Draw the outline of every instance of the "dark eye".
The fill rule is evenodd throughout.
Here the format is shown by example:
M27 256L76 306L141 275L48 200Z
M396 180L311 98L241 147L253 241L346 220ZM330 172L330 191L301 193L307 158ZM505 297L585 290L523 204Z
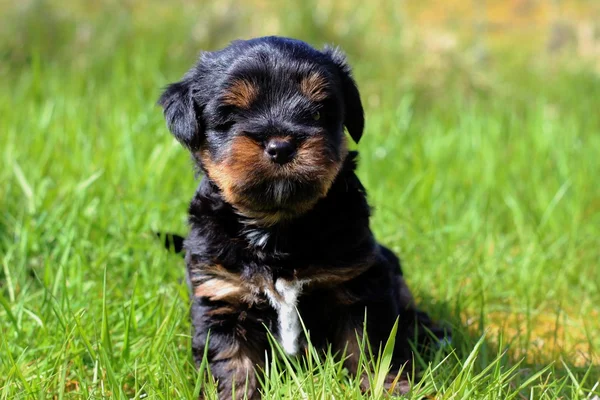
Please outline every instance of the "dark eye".
M228 131L232 128L235 123L235 121L233 121L229 120L231 121L226 121L218 124L215 126L215 130L221 131L223 132Z
M312 119L315 121L319 121L321 118L321 113L318 111L317 111L312 114Z

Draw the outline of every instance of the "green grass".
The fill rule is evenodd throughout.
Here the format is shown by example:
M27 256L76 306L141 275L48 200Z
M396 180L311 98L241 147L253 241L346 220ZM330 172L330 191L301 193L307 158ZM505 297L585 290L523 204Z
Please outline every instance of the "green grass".
M409 398L472 399L539 399L592 398L599 393L600 314L600 77L592 68L540 54L522 54L517 47L481 63L471 57L467 44L450 54L428 55L397 44L404 31L392 13L369 7L353 19L351 31L328 24L317 6L292 6L270 11L277 25L262 24L249 16L249 8L214 4L167 6L155 1L129 7L112 4L90 8L61 8L60 3L35 2L31 5L1 9L0 74L0 326L0 398L194 398L202 387L214 394L214 384L205 373L197 374L191 362L183 260L163 250L152 234L152 230L185 232L186 206L197 184L186 152L169 136L156 101L162 86L179 78L195 59L198 49L219 47L234 38L273 33L297 36L318 44L332 40L346 47L363 92L368 124L360 147L360 173L376 212L372 224L378 239L400 253L408 280L424 309L454 325L453 351L422 360L421 380ZM273 398L361 398L357 380L347 376L338 360L310 349L307 359L282 360L274 347L266 373L263 391ZM383 366L366 357L364 363L374 383ZM378 24L383 12L395 25ZM384 25L397 34L380 37ZM369 393L364 398L380 398L382 393Z

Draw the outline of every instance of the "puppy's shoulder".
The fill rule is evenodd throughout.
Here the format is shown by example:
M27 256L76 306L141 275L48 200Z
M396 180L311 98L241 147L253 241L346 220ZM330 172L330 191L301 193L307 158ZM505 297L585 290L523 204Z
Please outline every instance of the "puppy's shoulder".
M345 220L350 215L353 220L370 217L371 208L368 203L367 194L366 190L356 173L358 162L358 151L350 151L340 172L328 194L327 199L323 204L327 207L337 211L335 214L342 216Z

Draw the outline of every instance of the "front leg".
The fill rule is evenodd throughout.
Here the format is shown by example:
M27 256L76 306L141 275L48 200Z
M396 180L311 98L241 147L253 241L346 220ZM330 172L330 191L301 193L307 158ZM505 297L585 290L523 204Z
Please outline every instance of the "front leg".
M331 340L333 348L341 353L345 350L345 365L352 375L361 375L361 386L365 391L369 389L369 382L363 371L359 370L359 360L362 353L368 355L368 349L362 346L367 341L375 356L381 352L391 333L394 323L398 318L398 326L392 360L391 371L385 379L385 388L396 393L406 393L410 389L407 372L411 370L409 363L412 361L412 352L407 335L411 321L404 320L397 297L393 271L389 269L386 263L376 263L367 272L335 289L333 294L338 301L339 309L337 313L340 319L337 330ZM399 381L395 382L399 370L403 371ZM365 331L368 338L362 337Z
M263 324L268 322L263 317L264 311L258 310L252 302L251 295L236 275L229 273L221 267L202 268L202 273L191 274L190 284L192 291L192 302L191 315L193 328L192 347L195 362L199 366L206 350L210 372L218 382L218 399L260 399L260 394L257 389L256 368L263 366L265 351L268 347L268 340Z
M375 356L381 352L389 337L397 315L387 301L382 302L376 301L374 302L362 302L349 307L340 314L344 316L339 330L332 341L332 346L340 354L345 351L345 359L344 364L351 375L361 375L361 388L365 391L370 389L369 381L363 371L359 369L359 361L362 354L366 355L368 362L369 352L367 342ZM385 378L384 388L398 394L403 394L408 392L410 388L407 372L410 371L410 347L406 336L403 331L402 321L399 321L399 325L395 340L394 352L392 358L391 370ZM403 371L399 380L395 381L399 370ZM366 312L366 328L365 325L365 310ZM364 339L364 332L368 334Z
M195 298L192 310L193 329L192 346L193 354L197 367L201 362L206 349L209 367L213 376L218 383L218 395L220 400L231 399L257 399L261 397L257 391L256 366L262 365L262 358L248 346L246 337L237 332L240 328L229 329L220 325L225 315L221 315L217 318L210 313L214 312L218 313L229 310L225 307L206 307L199 304L203 301ZM237 315L232 314L225 317L231 320L230 324L236 324Z

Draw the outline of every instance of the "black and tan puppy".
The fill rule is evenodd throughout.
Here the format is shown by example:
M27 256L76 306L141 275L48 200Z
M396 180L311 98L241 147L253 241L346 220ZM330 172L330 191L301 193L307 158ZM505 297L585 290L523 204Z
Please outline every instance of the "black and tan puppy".
M301 41L277 37L267 37L245 41L236 41L223 50L203 53L198 62L181 81L168 86L159 101L171 132L189 150L204 176L189 208L190 233L185 243L188 282L191 289L194 358L200 361L207 346L210 369L219 383L219 398L231 398L232 386L236 386L236 397L243 398L246 384L248 398L260 398L254 371L264 363L265 352L268 348L267 328L273 333L288 354L300 353L306 343L298 313L308 329L312 344L324 349L329 345L341 355L346 348L348 370L355 374L359 350L356 337L362 335L366 309L368 338L375 351L387 338L397 317L400 324L393 367L397 370L412 358L408 340L415 338L415 328L421 324L435 330L426 315L417 311L402 277L398 259L387 249L376 242L369 226L370 211L364 189L356 175L356 153L348 151L344 127L356 143L363 133L364 119L359 93L343 54L329 47L320 52Z

